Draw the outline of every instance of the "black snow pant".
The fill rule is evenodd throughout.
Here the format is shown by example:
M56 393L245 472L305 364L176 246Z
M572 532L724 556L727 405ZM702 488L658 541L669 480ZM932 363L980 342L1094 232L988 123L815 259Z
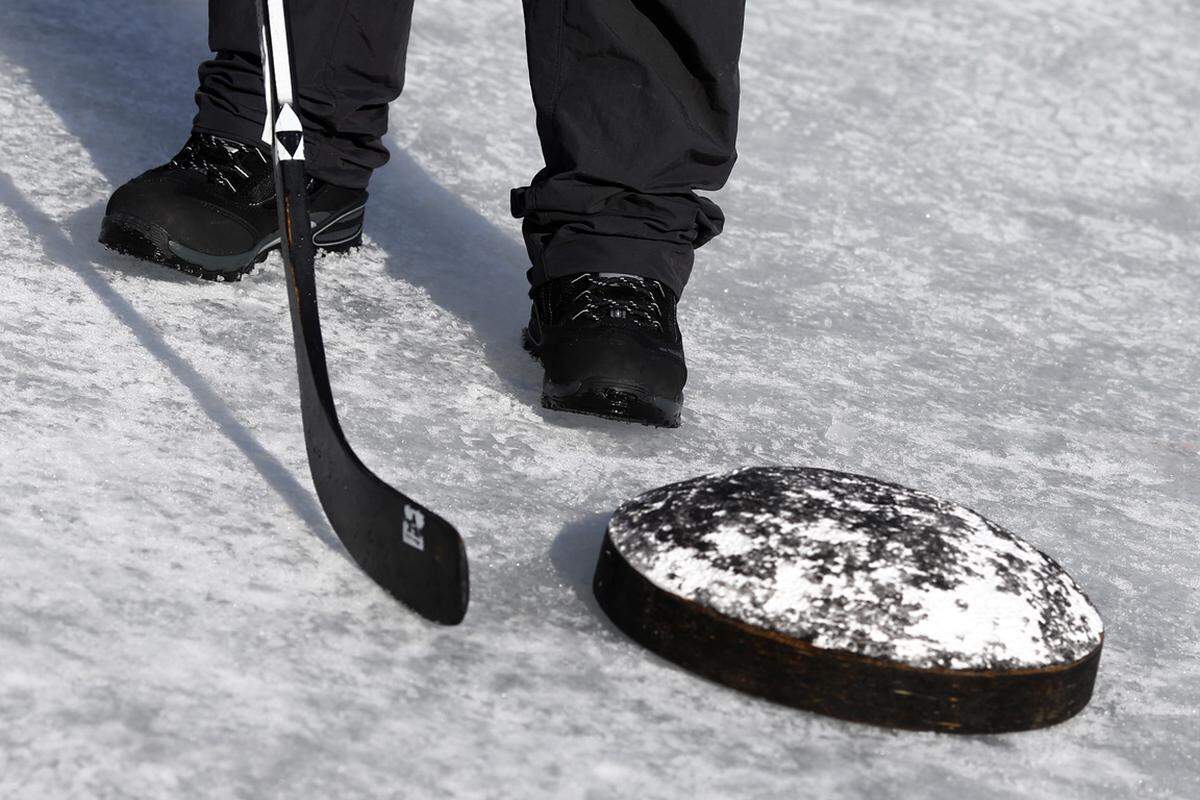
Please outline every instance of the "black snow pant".
M745 0L524 0L529 70L545 166L526 187L512 190L512 210L521 219L532 266L528 276L534 286L553 278L583 272L620 272L655 278L681 293L691 271L695 250L721 231L724 220L719 207L695 191L721 188L734 165L739 87L738 68ZM291 0L290 7L309 170L333 184L365 188L372 170L386 163L387 104L401 93L413 0ZM249 0L210 0L210 46L216 56L201 66L194 129L252 142L260 139L265 115L256 14Z

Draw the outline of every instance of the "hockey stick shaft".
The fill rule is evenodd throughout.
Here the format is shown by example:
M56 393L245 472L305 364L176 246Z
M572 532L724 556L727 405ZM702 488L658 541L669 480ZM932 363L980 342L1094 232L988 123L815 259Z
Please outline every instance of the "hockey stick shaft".
M465 549L457 530L438 515L389 486L363 465L345 439L334 404L319 321L315 273L315 253L308 210L303 127L296 108L299 98L284 0L257 0L262 33L263 67L267 114L264 136L273 149L281 242L293 328L305 439L314 486L334 531L360 566L377 582L424 617L452 625L464 618L468 601L468 571Z

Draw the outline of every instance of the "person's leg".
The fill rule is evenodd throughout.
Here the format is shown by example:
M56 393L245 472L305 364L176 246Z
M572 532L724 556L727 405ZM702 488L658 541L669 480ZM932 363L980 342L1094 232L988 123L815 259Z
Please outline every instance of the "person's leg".
M722 230L723 217L716 204L695 194L695 190L721 188L734 164L739 89L738 68L745 0L602 0L524 0L529 68L546 166L527 187L513 191L513 214L524 219L523 229L532 264L529 281L536 286L555 278L585 272L619 272L661 280L678 295L688 280L695 250Z
M289 7L300 100L299 111L306 128L307 167L314 176L336 185L364 189L372 171L387 162L388 153L381 140L387 129L387 104L401 93L413 0L292 0ZM193 128L196 133L210 133L250 143L261 139L265 115L258 26L254 4L243 0L210 0L209 44L215 57L200 66L197 99L198 109Z
M216 57L200 66L197 99L199 109L190 139L170 162L147 172L115 190L101 224L100 242L114 250L212 280L237 280L263 259L279 240L271 156L262 141L265 107L256 6L245 0L210 0L210 42ZM314 244L324 250L342 250L361 243L370 173L388 160L382 139L387 127L387 105L401 90L413 0L291 0L291 26L300 97L298 110L306 126L307 167L314 180L308 185Z

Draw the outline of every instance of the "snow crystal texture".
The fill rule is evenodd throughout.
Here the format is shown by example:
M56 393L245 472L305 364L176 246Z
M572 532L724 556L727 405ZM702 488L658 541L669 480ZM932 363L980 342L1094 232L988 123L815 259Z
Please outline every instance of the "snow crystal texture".
M821 647L928 668L997 670L1040 667L1077 661L1101 643L1102 625L1098 612L1066 572L1052 559L975 512L924 493L862 476L817 469L773 467L751 468L689 480L656 489L621 506L609 525L609 536L626 560L659 588L704 605L737 620L791 636Z

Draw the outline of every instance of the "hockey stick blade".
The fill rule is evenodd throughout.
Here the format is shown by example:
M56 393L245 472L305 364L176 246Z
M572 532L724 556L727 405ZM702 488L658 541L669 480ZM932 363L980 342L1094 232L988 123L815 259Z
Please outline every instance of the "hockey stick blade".
M351 556L372 579L419 614L442 624L456 624L464 618L468 602L468 564L461 536L446 520L385 483L365 466L350 447L341 428L332 396L318 314L313 247L307 204L303 130L295 109L295 80L284 0L257 0L268 113L263 138L273 150L282 253L285 266L295 346L305 440L314 487L332 527Z

